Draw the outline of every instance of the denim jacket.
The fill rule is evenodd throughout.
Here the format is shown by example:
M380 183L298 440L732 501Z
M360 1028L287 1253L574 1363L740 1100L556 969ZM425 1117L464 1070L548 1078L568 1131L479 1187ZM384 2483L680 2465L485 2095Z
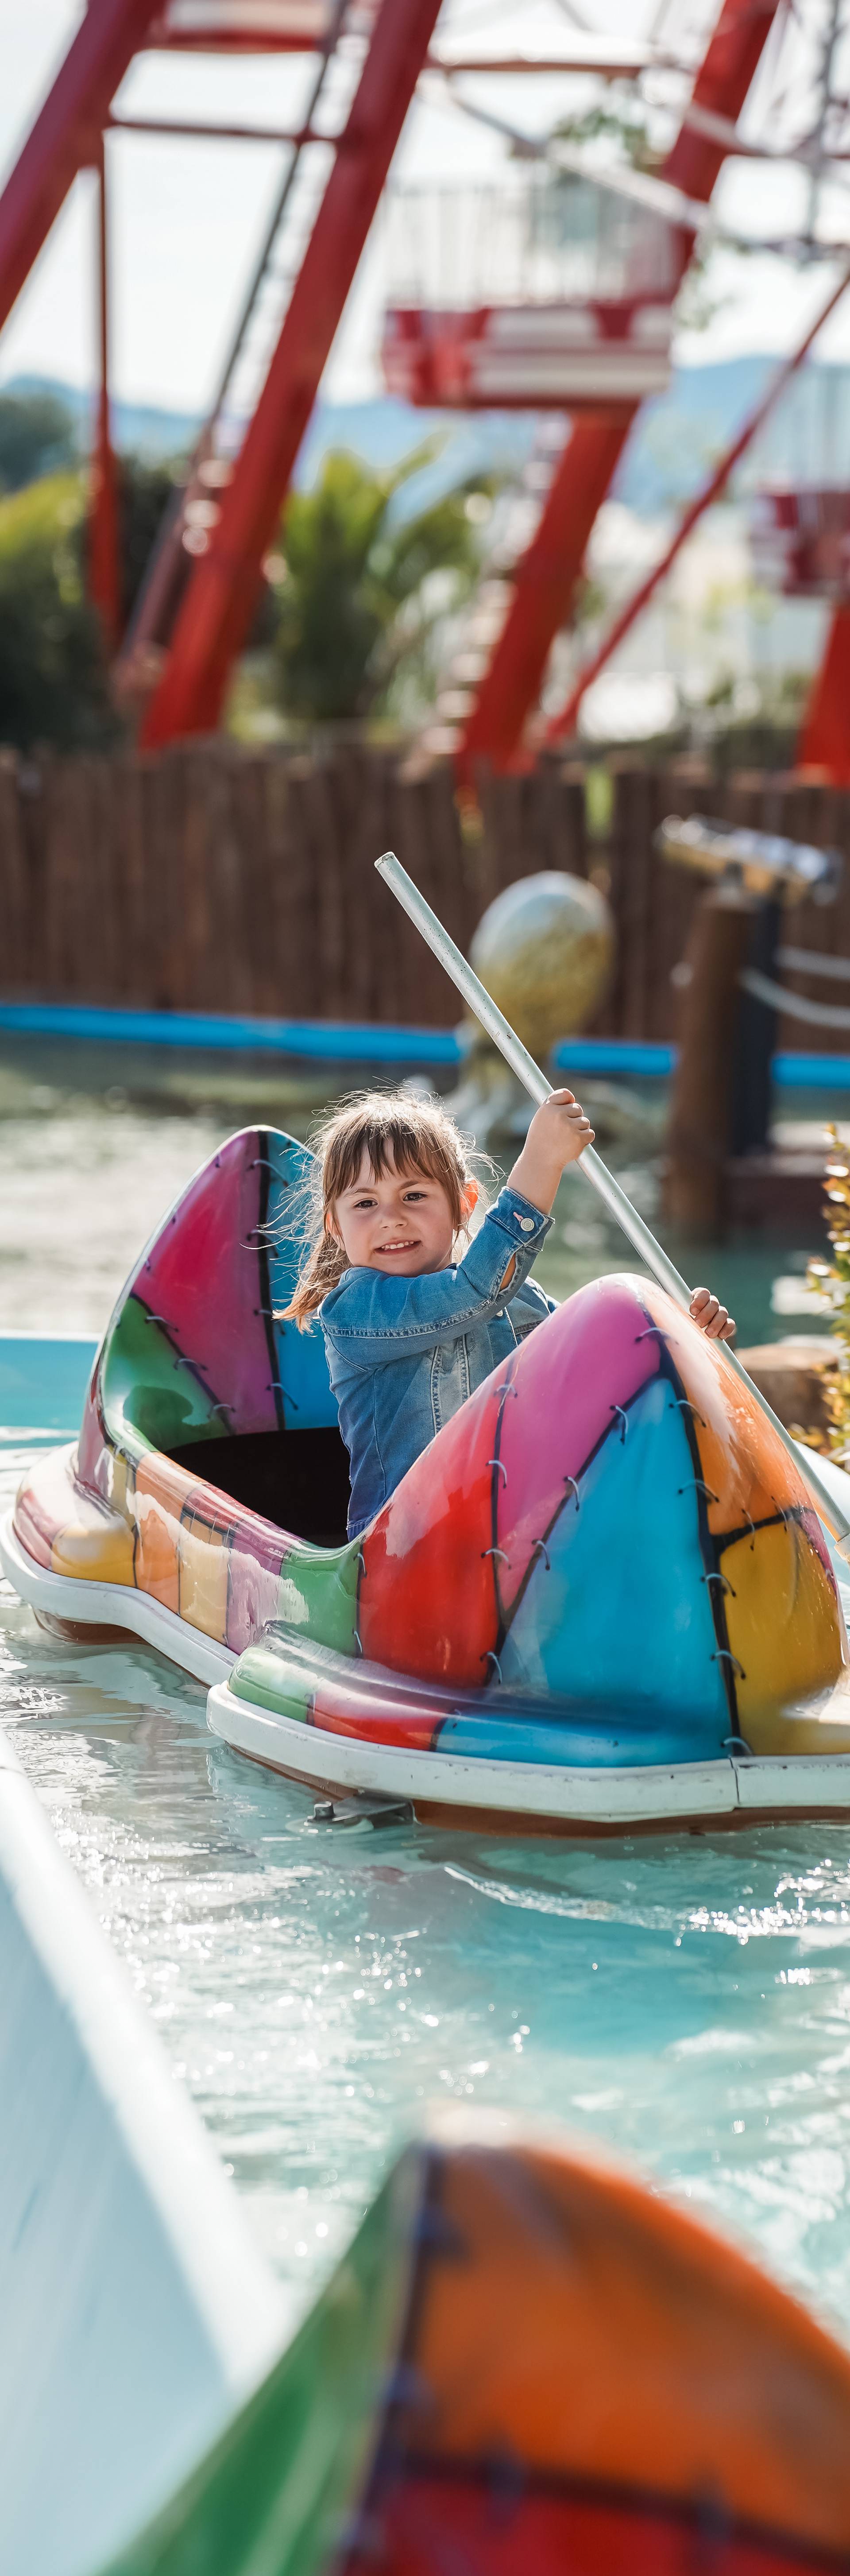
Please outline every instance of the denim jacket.
M348 1535L357 1536L388 1499L409 1467L465 1400L524 1337L554 1310L554 1303L527 1275L552 1222L519 1193L504 1187L459 1265L406 1279L363 1267L350 1268L322 1302L320 1317L343 1439L352 1462ZM512 1256L516 1265L507 1292L501 1286Z

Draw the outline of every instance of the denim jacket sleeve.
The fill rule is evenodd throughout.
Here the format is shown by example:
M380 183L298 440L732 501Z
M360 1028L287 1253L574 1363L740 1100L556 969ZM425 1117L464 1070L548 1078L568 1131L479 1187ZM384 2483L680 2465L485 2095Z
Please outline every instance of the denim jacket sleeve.
M552 1222L519 1193L504 1187L460 1264L442 1271L401 1279L367 1268L350 1269L324 1299L320 1318L326 1338L344 1353L349 1364L374 1367L379 1361L417 1356L491 1318L517 1294ZM508 1291L502 1285L512 1258L515 1266Z

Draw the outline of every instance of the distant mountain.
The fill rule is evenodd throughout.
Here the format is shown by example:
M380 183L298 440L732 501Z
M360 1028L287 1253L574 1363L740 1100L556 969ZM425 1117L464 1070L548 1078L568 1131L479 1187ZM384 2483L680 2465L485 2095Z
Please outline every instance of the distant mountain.
M689 498L755 404L778 360L761 355L677 368L667 392L644 405L628 443L614 487L615 496L641 516L663 515ZM353 404L318 403L304 441L296 470L298 483L308 482L328 449L348 446L374 466L391 467L407 452L433 438L440 441L439 455L416 481L417 503L449 484L479 472L511 473L521 465L534 440L536 421L530 414L419 412L392 397L378 397ZM850 368L811 362L794 378L735 480L739 494L769 475L802 482L850 481ZM151 458L182 455L192 448L201 416L118 401L115 406L116 445ZM23 375L8 380L3 391L49 390L66 403L78 427L82 446L88 443L93 404L86 394L57 380Z
M115 441L120 449L133 449L150 460L181 455L190 449L201 425L201 417L151 406L129 404L118 401L114 407ZM50 393L64 404L74 420L82 448L88 446L94 428L94 397L84 390L59 380L29 373L16 375L2 382L2 392L10 394Z
M677 368L667 392L644 406L625 453L616 486L617 497L642 515L654 515L686 501L743 425L781 361L768 355ZM794 375L737 473L732 489L740 495L767 478L783 478L793 483L850 482L850 367L811 362Z
M687 501L724 451L760 397L778 359L760 356L676 368L668 391L644 404L629 440L614 486L615 497L643 516L655 516Z

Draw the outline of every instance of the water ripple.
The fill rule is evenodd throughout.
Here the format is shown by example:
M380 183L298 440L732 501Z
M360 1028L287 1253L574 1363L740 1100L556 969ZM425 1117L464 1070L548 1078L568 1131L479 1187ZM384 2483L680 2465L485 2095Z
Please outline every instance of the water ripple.
M544 1845L434 1831L335 1834L312 1827L310 1796L230 1754L206 1733L204 1691L142 1647L66 1645L45 1635L5 1586L0 1588L0 1715L71 1859L240 2189L253 2227L281 2273L311 2298L403 2139L434 2100L448 2096L601 2137L695 2207L733 2227L850 2333L850 1839L845 1828L820 1824ZM0 1492L11 1493L20 1462L0 1455Z

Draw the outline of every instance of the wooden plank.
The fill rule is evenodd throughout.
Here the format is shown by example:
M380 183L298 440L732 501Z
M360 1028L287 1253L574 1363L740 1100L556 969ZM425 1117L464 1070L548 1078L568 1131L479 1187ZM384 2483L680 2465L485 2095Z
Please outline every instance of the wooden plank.
M19 759L13 750L0 750L0 908L2 912L2 939L0 943L0 977L4 991L11 993L26 986L29 980L31 935L34 919L30 881L30 855L23 823Z
M146 839L145 764L132 752L115 763L113 774L114 804L113 828L122 848L125 937L125 952L122 991L128 1002L139 1007L149 1004L155 984L156 935L150 900L150 862Z

